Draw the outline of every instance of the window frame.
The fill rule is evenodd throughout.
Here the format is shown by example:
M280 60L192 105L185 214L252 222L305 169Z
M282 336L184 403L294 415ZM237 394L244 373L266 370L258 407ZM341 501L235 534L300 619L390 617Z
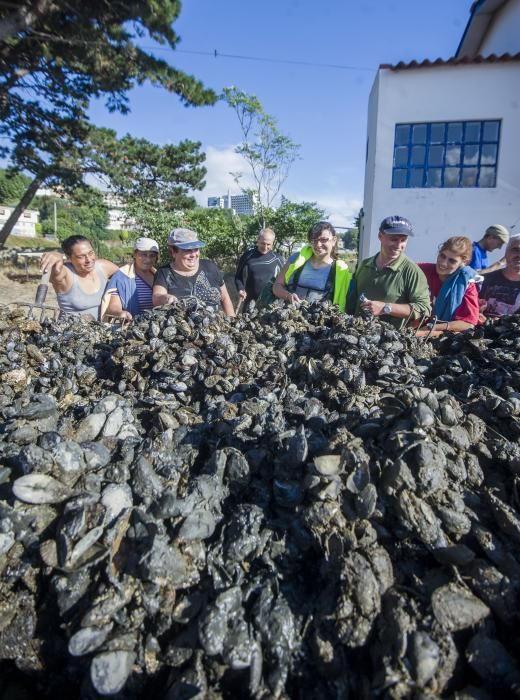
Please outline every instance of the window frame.
M395 124L391 184L391 189L450 189L463 188L496 189L502 120L497 118L492 119L450 120L430 122L399 122ZM495 148L494 163L483 162L483 156L486 146ZM490 124L496 125L497 134L495 139L485 137L485 126ZM443 137L432 141L432 128L443 126ZM449 139L449 132L461 129L461 137ZM458 147L458 161L449 162L449 154L453 155ZM476 161L470 160L468 154L476 149ZM431 162L433 153L441 154L440 164L437 156L436 162ZM407 138L402 139L403 129L408 129ZM470 133L478 127L478 138ZM423 141L421 136L426 128ZM454 178L449 182L450 177Z

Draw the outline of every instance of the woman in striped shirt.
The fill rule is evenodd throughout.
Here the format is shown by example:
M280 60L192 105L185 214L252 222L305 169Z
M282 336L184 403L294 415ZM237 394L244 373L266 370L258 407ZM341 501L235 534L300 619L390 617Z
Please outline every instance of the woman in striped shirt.
M123 266L111 279L107 286L106 293L108 305L104 312L105 317L109 316L122 318L131 320L134 316L146 310L152 310L152 290L159 249L157 242L150 238L141 237L136 240L134 246L133 263Z

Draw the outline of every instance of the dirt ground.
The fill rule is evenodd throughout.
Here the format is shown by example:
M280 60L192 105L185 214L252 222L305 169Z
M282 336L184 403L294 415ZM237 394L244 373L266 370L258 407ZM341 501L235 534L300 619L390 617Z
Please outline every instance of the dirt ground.
M40 275L30 271L28 281L23 270L14 270L10 268L0 268L0 304L9 304L15 302L33 302L35 297L36 290L40 280ZM56 297L52 286L49 286L46 303L53 306L57 306Z

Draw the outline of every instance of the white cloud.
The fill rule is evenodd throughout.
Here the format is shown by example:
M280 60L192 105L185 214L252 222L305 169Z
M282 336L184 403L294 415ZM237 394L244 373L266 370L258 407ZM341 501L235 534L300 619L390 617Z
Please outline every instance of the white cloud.
M290 200L295 202L306 201L316 202L319 207L325 210L325 214L333 225L344 227L351 227L362 205L362 200L348 193L334 192L329 190L325 193L320 193L318 190L311 193L291 193L287 195Z
M208 196L220 196L226 194L229 190L231 194L239 194L242 187L252 187L254 183L248 169L248 165L242 157L235 153L235 145L220 146L207 146L205 166L207 170L206 181L206 186L203 191L194 194L199 205L206 206ZM283 192L291 201L296 202L308 201L315 202L323 209L333 225L348 227L352 225L362 205L362 200L353 194L345 191L342 186L344 181L339 175L333 178L329 172L329 178L324 192L322 182L321 191L317 189L312 192L288 188ZM241 187L234 180L231 172L242 172Z
M252 179L248 172L248 166L244 159L234 151L235 145L229 145L222 147L207 146L206 151L206 157L205 166L207 170L206 178L206 187L200 192L195 193L195 197L198 203L202 206L206 206L208 196L220 196L226 194L229 190L231 194L239 194L242 187L252 187ZM242 172L243 176L240 181L240 187L235 181L231 173Z

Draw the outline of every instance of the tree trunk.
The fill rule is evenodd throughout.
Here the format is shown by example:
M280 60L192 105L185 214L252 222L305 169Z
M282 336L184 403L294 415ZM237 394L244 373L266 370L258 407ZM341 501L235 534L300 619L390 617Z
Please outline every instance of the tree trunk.
M0 231L0 248L2 248L24 209L26 209L34 197L38 189L44 180L44 176L36 176L27 189L21 199Z
M0 22L0 40L3 40L28 29L46 12L56 8L53 0L33 0L29 7L23 7L9 15Z

